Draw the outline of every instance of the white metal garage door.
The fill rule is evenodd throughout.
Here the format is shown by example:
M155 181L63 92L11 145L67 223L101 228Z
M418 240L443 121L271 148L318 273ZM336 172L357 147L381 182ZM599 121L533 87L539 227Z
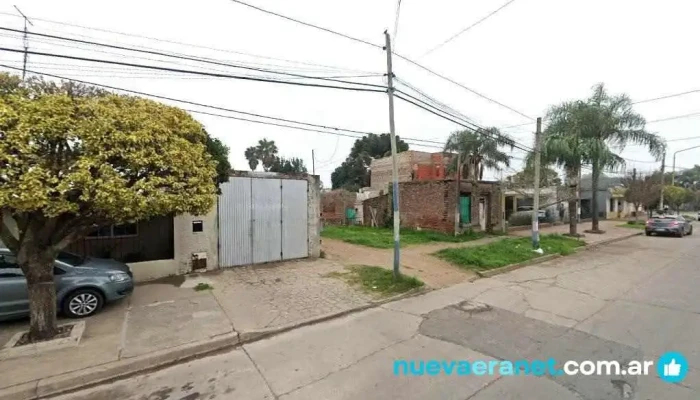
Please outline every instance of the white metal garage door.
M308 207L307 198L308 184L307 180L272 179L239 177L231 177L229 182L222 184L219 199L219 262L222 267L226 267L307 257L308 253Z

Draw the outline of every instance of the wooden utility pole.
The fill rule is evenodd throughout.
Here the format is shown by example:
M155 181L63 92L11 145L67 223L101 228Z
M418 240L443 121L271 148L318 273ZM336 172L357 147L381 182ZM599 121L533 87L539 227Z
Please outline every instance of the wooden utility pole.
M393 203L393 217L394 249L393 272L395 280L399 277L400 273L399 267L400 265L400 230L399 201L398 173L397 154L397 149L394 116L394 95L393 80L392 55L390 34L386 31L384 31L386 43L385 48L387 56L387 90L389 101L389 118L391 145L392 161L392 178L393 182L392 187L393 191L392 195Z
M541 125L542 119L538 117L536 126L534 150L534 184L533 203L532 226L532 241L533 249L538 250L540 249L539 240L539 226L540 180L541 149Z
M23 67L22 80L24 80L26 76L26 72L28 57L29 42L28 35L28 29L27 24L34 25L22 12L15 4L14 7L24 19L24 27L23 42L24 48Z

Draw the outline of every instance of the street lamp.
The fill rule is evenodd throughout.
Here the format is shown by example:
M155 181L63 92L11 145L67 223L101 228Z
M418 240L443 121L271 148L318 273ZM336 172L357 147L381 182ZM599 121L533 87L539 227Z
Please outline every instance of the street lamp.
M695 146L684 149L679 150L675 152L674 151L673 158L672 174L672 178L671 185L673 186L675 182L675 172L676 160L676 156L678 153L697 148L700 148L700 145L696 146Z

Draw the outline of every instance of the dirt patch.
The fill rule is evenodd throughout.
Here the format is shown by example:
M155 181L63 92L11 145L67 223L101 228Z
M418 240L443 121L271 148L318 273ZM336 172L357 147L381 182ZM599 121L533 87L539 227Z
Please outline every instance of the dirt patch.
M75 325L65 325L58 327L56 336L49 339L37 341L31 341L29 336L29 332L24 333L16 343L13 347L17 347L29 344L58 339L61 339L69 337L74 326Z
M476 241L463 243L448 243L417 245L401 250L401 268L403 273L418 278L428 286L434 288L440 288L457 284L476 277L471 271L463 270L429 254L440 249L450 247L459 247L483 244L484 240L489 241L495 239L489 238ZM336 240L324 238L322 242L322 247L328 259L338 262L347 266L354 265L374 265L389 269L393 269L393 249L378 249L355 245Z

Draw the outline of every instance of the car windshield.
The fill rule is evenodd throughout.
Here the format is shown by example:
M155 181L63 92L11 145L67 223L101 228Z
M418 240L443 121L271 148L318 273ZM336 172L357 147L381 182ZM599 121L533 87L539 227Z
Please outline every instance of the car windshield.
M67 252L60 252L57 257L57 260L64 263L74 266L78 266L82 265L85 261L85 257L71 253Z

